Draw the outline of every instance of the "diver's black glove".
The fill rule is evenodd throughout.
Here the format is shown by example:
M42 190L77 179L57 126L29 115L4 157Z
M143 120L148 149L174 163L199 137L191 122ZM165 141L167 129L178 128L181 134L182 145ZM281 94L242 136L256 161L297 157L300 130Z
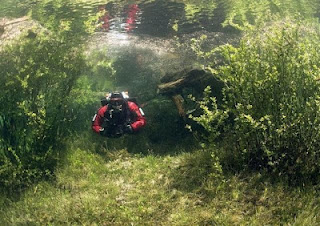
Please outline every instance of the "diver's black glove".
M133 130L131 125L130 124L126 124L125 126L124 124L123 132L126 133L130 134L133 133Z

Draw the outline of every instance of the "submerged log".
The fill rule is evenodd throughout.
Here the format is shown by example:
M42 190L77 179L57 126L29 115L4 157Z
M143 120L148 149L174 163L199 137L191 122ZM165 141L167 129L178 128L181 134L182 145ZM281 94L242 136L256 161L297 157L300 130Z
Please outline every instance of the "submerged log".
M193 87L199 84L211 79L213 75L204 70L195 68L196 69L185 69L181 71L174 73L170 74L166 74L161 80L162 83L158 85L158 93L161 94L173 94L181 92L181 88L182 89L186 87Z
M179 114L185 121L186 119L186 114L183 106L184 100L182 96L183 95L177 94L175 95L174 96L173 94L172 99L176 106Z
M208 85L212 87L212 95L218 97L216 98L221 99L221 91L224 84L216 78L209 72L205 70L196 68L188 68L182 70L178 72L170 73L166 74L161 80L161 82L158 86L158 93L160 94L169 96L173 101L177 109L180 116L186 121L187 115L184 105L183 90L190 87L199 94L201 95L204 89Z
M29 20L29 17L27 16L23 16L25 17L18 18L11 20L7 20L4 18L2 19L2 23L1 25L5 27L6 26L14 24L23 22Z
M31 20L29 17L25 16L24 17L12 19L6 18L0 18L0 51L2 46L6 44L10 41L18 40L18 38L22 36L20 35L24 35L28 38L32 38L31 39L35 38L40 31L44 31L45 30L38 22Z

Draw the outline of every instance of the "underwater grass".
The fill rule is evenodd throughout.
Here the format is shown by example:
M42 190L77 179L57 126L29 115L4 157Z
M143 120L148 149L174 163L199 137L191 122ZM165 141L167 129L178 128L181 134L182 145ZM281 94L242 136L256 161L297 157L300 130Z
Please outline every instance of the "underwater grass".
M289 188L285 185L268 182L259 173L250 176L236 175L225 175L217 181L213 181L211 175L214 169L211 165L210 154L205 151L198 151L191 153L183 153L173 156L161 156L132 154L123 149L96 154L79 149L75 149L67 154L65 163L58 168L56 182L42 182L31 188L21 196L19 200L14 201L1 196L0 221L1 225L118 225L265 225L317 225L320 219L319 212L319 196L316 187L304 188Z

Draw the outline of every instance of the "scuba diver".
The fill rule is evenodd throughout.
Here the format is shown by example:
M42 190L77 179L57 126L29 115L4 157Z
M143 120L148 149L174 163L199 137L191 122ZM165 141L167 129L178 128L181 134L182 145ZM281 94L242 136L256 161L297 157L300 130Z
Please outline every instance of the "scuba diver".
M133 98L129 98L128 94L125 92L116 92L109 94L107 94L106 98L101 100L101 104L102 106L94 116L92 120L92 128L94 132L98 133L103 136L114 138L120 137L124 134L132 134L138 131L146 125L146 120L144 114L142 110L135 102Z

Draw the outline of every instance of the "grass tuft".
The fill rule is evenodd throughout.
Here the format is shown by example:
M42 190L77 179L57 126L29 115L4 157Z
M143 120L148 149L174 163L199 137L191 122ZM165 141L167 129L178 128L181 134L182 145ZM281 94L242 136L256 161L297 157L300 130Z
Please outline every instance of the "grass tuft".
M31 188L21 196L19 200L14 201L0 195L0 225L59 225L63 224L98 225L261 225L262 221L264 225L315 225L320 222L319 205L319 198L317 189L312 187L307 189L289 188L285 185L268 183L260 174L249 175L221 175L217 178L217 173L211 153L204 151L196 151L192 153L183 153L172 156L160 156L135 154L129 153L125 148L97 154L79 149L75 149L66 153L66 159L56 172L56 182L41 182Z

